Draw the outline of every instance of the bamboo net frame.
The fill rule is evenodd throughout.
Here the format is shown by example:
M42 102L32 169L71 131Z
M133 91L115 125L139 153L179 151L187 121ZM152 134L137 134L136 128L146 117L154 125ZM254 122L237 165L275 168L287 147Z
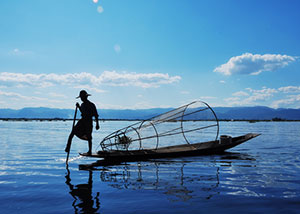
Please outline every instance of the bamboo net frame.
M120 151L137 150L141 150L146 148L148 144L151 144L152 149L156 149L160 147L164 139L164 138L172 136L178 139L185 139L175 143L182 144L184 143L189 144L193 144L186 135L189 134L197 135L194 137L199 138L197 143L201 142L201 135L199 131L202 131L214 128L215 132L215 136L213 140L217 140L219 133L219 122L215 113L211 107L206 103L202 101L195 101L188 104L151 118L147 120L140 121L111 133L100 142L100 145L103 151L108 151L115 150ZM197 122L191 127L185 128L185 123L190 121ZM206 123L202 123L198 121L209 121Z

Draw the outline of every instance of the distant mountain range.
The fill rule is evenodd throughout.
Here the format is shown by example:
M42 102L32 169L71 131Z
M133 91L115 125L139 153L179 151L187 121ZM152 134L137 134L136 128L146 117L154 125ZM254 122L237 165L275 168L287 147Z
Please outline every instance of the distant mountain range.
M300 109L284 109L286 108L275 109L267 107L259 106L254 107L217 107L213 108L218 118L218 119L225 120L270 120L275 118L281 120L279 119L288 120L300 120ZM24 108L19 110L9 109L0 109L0 118L12 118L43 119L52 119L56 118L65 119L72 119L74 116L74 110L70 109L61 109L38 107L40 108ZM172 110L172 108L154 108L152 109L141 109L133 110L129 109L125 110L105 109L99 109L98 112L100 116L100 119L127 120L132 120L139 119L137 120L147 119L155 116L162 113ZM78 114L77 118L81 117Z

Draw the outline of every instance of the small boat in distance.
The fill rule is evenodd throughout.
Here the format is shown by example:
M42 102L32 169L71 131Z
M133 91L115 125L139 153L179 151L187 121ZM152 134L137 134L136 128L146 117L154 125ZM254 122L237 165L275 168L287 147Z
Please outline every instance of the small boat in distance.
M91 154L83 153L79 155L90 157L101 158L105 161L115 161L119 162L144 160L161 158L178 157L204 155L219 154L229 149L260 135L261 134L249 133L241 136L233 137L226 135L221 135L219 139L219 122L215 113L211 107L207 103L200 101L195 101L170 111L151 118L147 120L141 121L116 131L105 137L100 143L102 150Z

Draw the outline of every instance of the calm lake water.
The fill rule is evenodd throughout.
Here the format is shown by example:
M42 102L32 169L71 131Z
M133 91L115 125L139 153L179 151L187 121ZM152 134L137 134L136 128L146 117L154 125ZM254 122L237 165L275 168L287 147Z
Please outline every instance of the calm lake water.
M93 171L79 170L79 164L91 163L97 160L79 157L78 152L87 152L87 142L74 138L71 150L69 166L67 170L65 163L66 154L64 150L67 138L71 129L72 121L46 122L33 121L29 122L0 121L0 213L173 213L300 213L300 122L260 122L256 123L240 122L220 122L220 133L235 136L251 132L263 134L262 135L234 148L230 149L227 154L219 155L157 160L144 162L135 162L114 166L102 166ZM131 122L110 121L102 123L100 131L93 131L94 140L92 148L96 149L101 139L111 132L130 124Z

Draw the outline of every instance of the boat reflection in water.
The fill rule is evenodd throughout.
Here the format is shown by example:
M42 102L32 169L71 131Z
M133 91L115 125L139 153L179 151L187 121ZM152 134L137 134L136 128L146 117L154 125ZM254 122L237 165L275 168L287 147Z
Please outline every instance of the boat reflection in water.
M177 201L204 200L209 200L221 193L222 188L220 183L225 180L220 181L220 177L229 176L223 173L235 173L236 167L240 168L249 167L255 167L255 159L249 156L244 154L227 152L222 155L195 157L171 159L165 159L137 162L117 163L113 163L106 161L98 161L92 164L84 165L80 165L79 168L89 173L89 178L87 184L72 185L69 170L66 179L66 183L69 187L70 193L74 199L73 205L76 212L80 211L90 213L96 212L100 208L99 193L97 192L96 196L92 196L93 173L97 174L94 178L100 179L94 182L104 182L110 187L121 190L135 190L156 191L165 195L169 201L173 202Z
M180 160L161 161L157 160L156 161L146 162L138 162L110 167L106 167L106 170L100 172L100 177L101 181L106 182L111 186L118 189L147 190L156 190L168 195L170 200L175 200L186 201L191 199L195 193L196 190L198 196L201 190L203 196L208 199L212 197L213 195L218 194L217 188L219 184L219 167L214 167L211 172L207 171L205 173L197 172L190 168L189 167L189 162Z
M84 184L80 184L76 185L71 184L70 171L67 166L67 175L65 176L66 180L65 184L66 183L69 187L70 191L70 195L74 198L74 201L72 205L74 207L75 213L98 213L98 211L100 207L99 196L99 191L93 199L92 192L92 185L93 181L92 179L93 175L93 171L89 170L89 175L88 182Z

